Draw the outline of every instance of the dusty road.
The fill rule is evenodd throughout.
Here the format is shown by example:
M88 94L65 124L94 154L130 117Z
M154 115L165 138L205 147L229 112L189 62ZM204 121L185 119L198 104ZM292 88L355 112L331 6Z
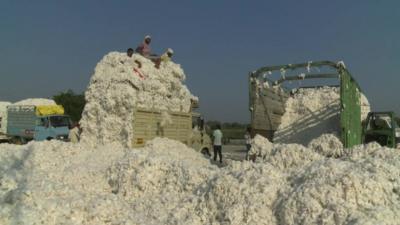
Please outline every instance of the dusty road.
M225 161L227 159L239 161L245 160L246 152L246 147L243 145L223 145L222 147L222 151L223 161ZM223 163L222 165L217 162L215 162L212 160L215 152L211 151L211 155L210 159L212 164L215 164L219 166L225 166L226 164L227 163Z
M240 161L245 160L246 152L246 147L243 145L223 145L222 150L223 157L228 158L226 159L236 160Z

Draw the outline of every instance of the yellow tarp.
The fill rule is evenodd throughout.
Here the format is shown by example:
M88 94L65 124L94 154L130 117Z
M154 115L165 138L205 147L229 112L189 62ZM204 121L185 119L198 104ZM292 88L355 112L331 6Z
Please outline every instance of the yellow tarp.
M39 116L43 116L55 114L64 114L64 108L60 105L39 105L41 106L36 106L36 114Z

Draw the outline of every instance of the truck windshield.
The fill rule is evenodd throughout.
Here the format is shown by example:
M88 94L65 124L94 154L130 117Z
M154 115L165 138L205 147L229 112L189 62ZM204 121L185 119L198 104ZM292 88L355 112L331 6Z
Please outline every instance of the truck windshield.
M69 117L65 116L51 116L50 119L50 123L52 127L69 127L70 125L70 121Z
M368 127L367 125L367 130L384 129L392 129L392 120L390 116L386 115L374 115L369 122Z

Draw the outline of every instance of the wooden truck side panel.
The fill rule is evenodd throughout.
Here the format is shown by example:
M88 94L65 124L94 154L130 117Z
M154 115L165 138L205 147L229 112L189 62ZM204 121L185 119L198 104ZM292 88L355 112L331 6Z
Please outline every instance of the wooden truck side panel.
M140 147L144 146L146 142L156 137L164 137L180 141L185 144L189 145L190 139L190 135L192 132L192 117L191 113L169 112L170 120L163 125L163 118L161 112L160 112L139 109L134 112L134 137L132 145L134 147Z

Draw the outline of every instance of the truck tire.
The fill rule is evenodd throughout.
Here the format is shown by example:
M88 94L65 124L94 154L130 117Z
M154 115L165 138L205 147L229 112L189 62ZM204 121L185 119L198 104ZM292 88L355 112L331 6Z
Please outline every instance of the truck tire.
M16 145L22 145L23 143L23 141L21 137L13 137L10 142Z
M46 140L48 141L50 141L54 138L50 137L47 137Z
M203 148L201 151L202 154L206 156L211 157L211 155L208 148Z

